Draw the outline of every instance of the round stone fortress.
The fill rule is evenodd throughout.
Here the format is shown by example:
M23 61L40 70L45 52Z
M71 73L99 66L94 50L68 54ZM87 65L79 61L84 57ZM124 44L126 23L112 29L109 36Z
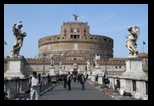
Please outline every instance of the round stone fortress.
M61 27L61 31L59 35L53 35L41 38L38 42L39 49L39 53L38 55L41 59L41 57L45 57L49 58L51 53L52 55L59 54L64 54L65 56L65 60L88 60L88 59L96 54L100 55L103 59L104 56L108 56L106 57L111 58L113 57L113 39L106 36L91 34L90 33L90 29L87 22L64 22L62 26Z

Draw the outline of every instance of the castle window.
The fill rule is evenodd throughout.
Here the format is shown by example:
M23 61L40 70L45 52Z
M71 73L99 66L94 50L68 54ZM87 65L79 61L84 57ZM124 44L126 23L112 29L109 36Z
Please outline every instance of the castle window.
M58 38L59 40L59 37Z
M65 27L64 32L65 34L67 32Z
M111 40L108 41L111 42Z
M73 39L73 35L70 35L70 38Z
M86 33L86 29L84 27L84 33Z
M89 39L94 39L92 37Z
M121 66L118 67L121 68Z
M70 35L70 38L73 39L79 39L80 37L80 35Z
M71 32L73 33L73 28L71 28Z
M68 35L66 34L65 32L64 36Z
M86 36L86 33L84 33L84 36Z
M79 28L77 28L77 32L80 32Z
M94 39L97 40L97 38Z
M107 41L106 37L105 39L104 37L104 41Z
M79 39L79 35L77 35L77 39Z
M117 66L114 67L117 68Z
M76 35L74 35L74 39L76 39Z

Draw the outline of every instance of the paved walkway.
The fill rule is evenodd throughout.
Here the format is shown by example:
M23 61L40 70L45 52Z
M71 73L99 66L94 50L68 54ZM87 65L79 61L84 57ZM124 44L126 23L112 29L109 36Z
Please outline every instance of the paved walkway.
M102 89L98 86L94 86L94 82L88 81L87 81L85 86L85 90L82 90L81 88L81 84L77 82L75 84L72 80L71 85L71 91L67 91L69 90L67 88L63 88L63 84L60 83L60 84L53 85L49 84L45 86L42 88L41 97L40 96L39 100L138 100L132 97L124 96L122 96L118 93L114 93L113 90L114 89ZM16 98L29 98L30 96L29 92L28 94L21 94L11 99L12 100L16 100Z
M42 95L39 99L40 100L115 100L115 99L108 95L104 94L99 90L95 88L95 87L88 83L86 83L85 88L85 90L82 90L81 88L81 84L76 82L75 84L72 80L71 85L71 92L70 90L69 92L67 88L63 88L63 84L58 84L54 89L50 90L46 93Z
M49 90L54 89L52 88L56 87L56 85L52 85L51 83L49 84L48 84L42 87L41 91L41 95L42 95L48 91ZM30 93L22 93L24 94L20 94L15 97L9 100L16 100L16 98L21 98L19 99L26 98L30 98Z

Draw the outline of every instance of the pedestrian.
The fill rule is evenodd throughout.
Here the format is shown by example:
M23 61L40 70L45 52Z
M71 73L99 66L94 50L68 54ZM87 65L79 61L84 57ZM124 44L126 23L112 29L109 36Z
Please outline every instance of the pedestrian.
M84 75L82 73L80 77L80 83L83 91L84 89L85 91L85 85L86 79Z
M56 80L58 84L59 82L59 72L56 77Z
M51 79L49 73L48 76L48 84L51 83Z
M116 84L114 86L114 90L116 93L119 87L120 90L120 82L118 78L116 81Z
M86 74L86 79L88 79L88 74Z
M30 100L38 100L39 96L39 89L42 84L42 79L38 77L40 76L37 76L37 72L35 71L32 73L33 75L29 84L30 87L31 85L30 94ZM34 95L35 92L35 99L33 99ZM39 82L39 80L40 80L40 81Z
M64 82L64 86L62 87L66 88L67 84L67 74L64 74L63 79Z
M80 80L80 73L78 73L77 78L78 80L78 84Z
M71 90L71 80L72 78L69 71L67 77L68 90Z
M98 74L96 74L95 79L95 83L98 84Z
M41 85L39 87L39 94L40 96L42 86L41 80L42 82L41 74L38 74L39 82L40 84L41 82Z
M73 79L75 83L76 81L76 75L73 74Z

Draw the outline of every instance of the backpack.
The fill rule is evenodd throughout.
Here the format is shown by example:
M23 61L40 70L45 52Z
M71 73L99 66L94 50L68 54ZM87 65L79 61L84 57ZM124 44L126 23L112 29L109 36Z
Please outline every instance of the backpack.
M123 94L125 96L130 96L131 97L133 95L129 92L125 92L125 90Z

